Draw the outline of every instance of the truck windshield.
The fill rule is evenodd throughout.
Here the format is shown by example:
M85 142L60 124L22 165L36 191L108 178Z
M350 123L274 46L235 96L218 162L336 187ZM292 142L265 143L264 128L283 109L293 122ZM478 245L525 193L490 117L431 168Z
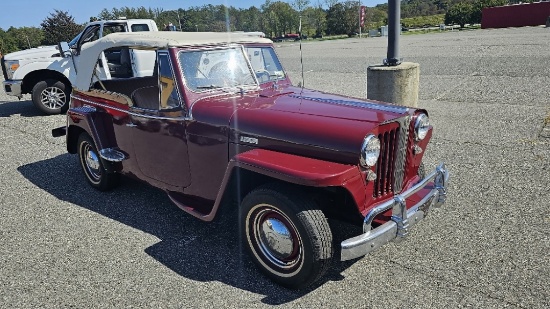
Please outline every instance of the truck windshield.
M208 91L208 90L224 88L231 88L258 87L252 71L248 64L245 55L240 47L231 47L231 48L203 50L184 51L180 53L179 58L187 87L196 92Z

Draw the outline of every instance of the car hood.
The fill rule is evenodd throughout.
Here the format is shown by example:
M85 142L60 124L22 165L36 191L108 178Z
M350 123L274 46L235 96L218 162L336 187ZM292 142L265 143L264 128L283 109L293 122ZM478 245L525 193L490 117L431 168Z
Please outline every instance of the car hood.
M44 46L11 53L5 55L4 58L6 60L18 60L31 59L46 58L50 58L54 55L59 53L56 46L52 45L53 46Z
M387 103L370 100L366 100L322 92L314 90L304 89L290 86L279 90L267 89L261 90L258 101L250 109L263 108L273 111L281 111L293 113L299 113L305 116L309 115L325 117L378 123L387 121L408 113L410 108Z
M287 87L282 89L262 91L250 105L242 104L243 108L236 109L230 120L230 141L237 144L268 149L345 163L357 164L362 141L368 133L378 134L378 127L382 124L409 115L413 112L410 108L384 103L364 100L293 87Z

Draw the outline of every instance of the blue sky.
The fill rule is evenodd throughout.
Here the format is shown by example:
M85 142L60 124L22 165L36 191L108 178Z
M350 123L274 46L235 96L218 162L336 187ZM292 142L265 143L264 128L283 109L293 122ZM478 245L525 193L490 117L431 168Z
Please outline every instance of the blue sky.
M162 1L146 0L45 0L6 0L1 3L2 12L0 15L0 28L6 30L11 26L17 27L32 26L39 27L41 22L55 9L66 11L75 18L76 23L84 23L88 21L90 16L97 16L101 10L105 8L111 10L112 8L131 7L161 8L165 10L172 10L180 8L186 9L193 6L201 6L207 4L233 6L239 8L247 8L251 6L258 7L266 1L241 0L210 0L206 1L202 0L185 1L166 0ZM382 3L386 3L388 0L362 0L363 5L372 6ZM310 0L310 3L317 3L318 0ZM282 0L291 3L293 0ZM325 0L319 0L324 4Z

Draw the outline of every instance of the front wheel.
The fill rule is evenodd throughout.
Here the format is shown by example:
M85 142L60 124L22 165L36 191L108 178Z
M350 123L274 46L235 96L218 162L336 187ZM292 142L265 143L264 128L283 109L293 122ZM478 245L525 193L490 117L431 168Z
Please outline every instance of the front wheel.
M52 79L38 82L32 89L32 100L34 105L43 112L49 115L64 113L68 110L69 105L70 87L60 81Z
M78 153L81 166L89 184L93 187L101 191L107 191L112 189L118 185L120 177L119 173L110 173L106 170L97 150L94 142L90 136L86 133L82 133L79 137L78 142Z
M254 190L245 197L240 207L242 221L241 226L243 240L246 248L256 265L269 277L276 282L286 287L295 289L306 288L322 277L329 267L333 256L332 235L329 225L322 211L318 209L314 202L305 195L296 190L282 186L267 185Z

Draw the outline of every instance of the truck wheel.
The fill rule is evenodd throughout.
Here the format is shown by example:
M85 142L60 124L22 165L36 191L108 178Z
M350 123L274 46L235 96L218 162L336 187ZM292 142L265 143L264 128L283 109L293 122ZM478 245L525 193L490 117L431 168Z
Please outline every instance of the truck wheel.
M101 191L107 191L112 189L119 184L120 176L118 173L110 173L106 170L92 139L87 133L82 133L78 139L78 150L79 160L87 180L91 186Z
M52 79L38 82L32 89L32 100L35 106L43 112L49 115L56 114L65 113L69 106L70 87L63 83L63 82Z
M305 288L312 284L324 275L330 265L333 256L332 235L329 225L322 211L318 209L314 202L298 191L281 186L267 185L254 190L245 197L241 205L240 212L242 235L245 246L255 263L266 275L279 284L288 288L296 289Z

